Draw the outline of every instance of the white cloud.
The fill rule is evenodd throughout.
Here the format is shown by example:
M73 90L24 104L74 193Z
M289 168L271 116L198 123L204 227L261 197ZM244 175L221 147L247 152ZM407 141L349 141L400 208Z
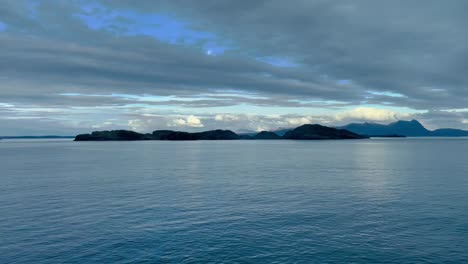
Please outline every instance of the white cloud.
M0 108L10 108L14 107L14 105L6 103L0 103Z
M108 121L106 122L105 122L101 124L92 125L91 127L96 129L100 129L112 126L113 124L114 123Z
M185 127L204 127L204 126L200 119L197 117L193 115L191 115L185 118L177 118L170 121L166 124L170 127L176 127L180 126Z
M381 109L368 107L359 107L354 109L347 111L342 112L334 115L334 118L338 121L355 120L368 121L385 122L390 121L394 121L411 116L406 113L401 113L385 109Z
M441 111L450 112L468 112L468 108L459 108L457 109L449 109L443 110Z
M271 129L267 127L265 127L260 126L256 128L255 131L259 132L263 131L267 131Z
M239 116L230 114L218 114L215 116L215 120L218 121L223 121L227 122L231 121L235 121L239 120Z
M141 131L146 130L147 126L148 128L148 123L139 119L128 120L128 126L133 130L137 131Z
M296 115L284 115L272 114L268 115L246 114L217 114L211 120L207 119L207 125L211 127L212 126L225 128L232 129L248 129L257 131L270 130L281 128L288 128L300 126L300 125L313 123L315 119L316 120L323 120L319 117L306 116ZM208 122L212 120L216 122L212 123ZM316 122L322 122L320 121L315 121Z
M285 118L285 123L286 121L288 125L296 126L305 125L303 124L308 124L312 123L312 118L308 117L298 117L294 118Z

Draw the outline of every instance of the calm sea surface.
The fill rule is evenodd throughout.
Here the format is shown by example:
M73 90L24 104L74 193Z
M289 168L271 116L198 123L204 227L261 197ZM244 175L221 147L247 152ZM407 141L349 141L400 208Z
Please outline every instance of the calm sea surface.
M73 142L69 140L0 140L0 263L468 263L468 139L372 139L353 141L261 141L131 142Z

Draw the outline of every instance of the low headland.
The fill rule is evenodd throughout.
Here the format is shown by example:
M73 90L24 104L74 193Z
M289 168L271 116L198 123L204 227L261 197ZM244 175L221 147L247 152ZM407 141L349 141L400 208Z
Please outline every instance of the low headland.
M149 140L187 141L192 140L279 140L327 140L350 139L365 139L369 137L363 136L344 129L333 128L315 124L307 124L298 127L287 132L282 136L270 131L262 131L254 135L240 135L230 130L213 130L202 132L197 132L193 133L180 131L164 130L157 130L151 133L146 134L125 130L99 131L95 131L90 134L80 134L75 137L75 141L126 141Z

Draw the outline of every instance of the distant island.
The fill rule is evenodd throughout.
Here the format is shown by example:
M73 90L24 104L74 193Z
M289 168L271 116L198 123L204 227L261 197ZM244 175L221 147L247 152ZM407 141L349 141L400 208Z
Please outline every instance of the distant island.
M468 131L464 130L448 128L444 128L435 130L429 130L424 127L419 121L415 120L410 121L399 121L386 125L375 123L354 123L339 127L337 127L341 129L345 129L350 131L361 135L365 135L371 137L387 137L391 136L410 137L468 137Z
M73 136L65 136L49 135L45 135L43 136L0 136L0 140L3 139L67 139L76 138Z
M368 137L343 129L328 127L316 124L307 124L288 131L281 136L273 132L266 131L262 131L254 135L239 135L229 130L213 130L209 131L192 133L188 132L167 130L157 130L152 133L148 133L144 134L132 131L124 130L100 131L95 131L90 134L80 134L75 137L75 141L124 141L147 140L167 140L171 141L204 140L266 140L264 139L275 140L287 139L294 140L332 140L345 139L364 139Z
M245 129L238 130L237 133L230 130L223 130L219 129L201 132L188 132L168 130L157 130L151 133L142 133L126 130L96 131L89 134L82 134L75 136L60 136L54 135L32 136L0 136L0 140L3 139L66 139L70 138L76 141L99 141L142 140L166 140L171 141L194 140L277 140L286 139L295 140L348 139L361 139L373 137L398 138L411 137L468 137L468 131L459 129L447 128L432 130L427 129L418 120L405 121L401 120L387 125L376 123L352 123L347 125L336 127L331 127L315 124L308 124L300 126L296 128L281 128L276 130L256 132Z

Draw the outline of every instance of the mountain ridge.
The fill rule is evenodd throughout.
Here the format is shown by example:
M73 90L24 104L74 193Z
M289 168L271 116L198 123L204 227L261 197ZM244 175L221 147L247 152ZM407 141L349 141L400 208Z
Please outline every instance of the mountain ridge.
M355 133L372 137L395 135L410 137L463 137L468 136L468 131L459 129L447 128L443 128L434 130L430 130L426 128L417 120L414 119L409 121L401 120L391 123L387 125L376 123L369 122L359 123L351 123L347 125L338 127L342 129L346 129Z

